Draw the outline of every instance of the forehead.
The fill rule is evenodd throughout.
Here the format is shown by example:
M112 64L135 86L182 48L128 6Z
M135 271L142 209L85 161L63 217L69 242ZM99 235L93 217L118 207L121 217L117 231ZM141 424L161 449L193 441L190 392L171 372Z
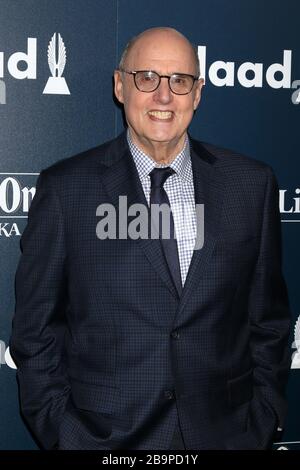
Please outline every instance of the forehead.
M134 44L128 55L127 66L133 69L151 69L155 68L156 71L161 72L168 71L168 73L173 72L189 72L194 73L195 63L193 52L188 42L183 38L174 35L166 34L152 34L141 38Z

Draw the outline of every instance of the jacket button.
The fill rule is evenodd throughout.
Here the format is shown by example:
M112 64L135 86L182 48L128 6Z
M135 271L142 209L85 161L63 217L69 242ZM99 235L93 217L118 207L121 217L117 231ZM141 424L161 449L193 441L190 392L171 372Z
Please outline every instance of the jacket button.
M174 332L173 330L171 334L172 338L177 339L179 339L180 336L178 331L176 329Z
M172 399L174 398L174 394L172 390L165 390L164 393L165 398L168 399Z

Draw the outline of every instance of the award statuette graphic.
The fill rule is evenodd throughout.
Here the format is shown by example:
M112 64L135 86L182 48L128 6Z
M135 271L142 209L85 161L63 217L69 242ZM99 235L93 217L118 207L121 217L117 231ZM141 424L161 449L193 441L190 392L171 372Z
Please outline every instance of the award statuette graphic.
M70 92L68 86L64 77L62 77L66 62L66 49L62 38L60 34L61 33L54 33L49 43L48 48L48 62L49 66L52 76L48 80L43 92L43 94L55 94L70 95ZM58 34L58 41L57 38L57 34Z

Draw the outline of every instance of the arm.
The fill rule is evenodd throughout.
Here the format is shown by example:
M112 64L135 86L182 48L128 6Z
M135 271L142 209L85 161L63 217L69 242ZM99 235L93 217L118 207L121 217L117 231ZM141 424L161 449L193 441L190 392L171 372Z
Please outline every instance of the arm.
M65 271L66 256L62 213L58 198L51 186L51 178L43 171L38 178L36 193L29 210L28 223L21 238L21 249L22 253L17 270L15 282L16 304L10 346L12 356L17 366L17 376L19 384L21 410L31 430L44 448L53 448L56 442L59 424L68 396L69 386L66 374L63 353L64 334L66 326L65 319L65 313L67 301L67 287Z
M254 397L251 403L245 448L254 448L263 449L270 448L278 428L283 428L287 409L287 402L285 396L285 391L290 367L291 357L288 341L290 329L290 311L286 285L282 274L281 259L281 225L278 198L279 192L277 182L272 170L268 167L261 232L260 249L251 285L248 307L251 336L251 347L254 372Z

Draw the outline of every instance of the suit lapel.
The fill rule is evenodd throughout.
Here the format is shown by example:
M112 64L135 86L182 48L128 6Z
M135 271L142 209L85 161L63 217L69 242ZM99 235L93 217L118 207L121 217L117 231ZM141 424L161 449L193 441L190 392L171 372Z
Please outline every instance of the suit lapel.
M151 239L142 239L132 240L144 253L147 259L171 293L179 302L179 307L175 318L178 318L188 300L201 281L207 267L216 242L223 201L224 175L214 166L215 157L198 142L190 138L191 146L191 156L196 204L204 204L204 244L202 248L194 251L185 283L180 299L166 263L159 240ZM150 225L150 213L138 173L128 146L125 131L116 139L114 147L108 149L111 155L107 155L107 161L110 165L105 172L100 175L104 186L109 197L116 210L118 219L119 195L127 196L127 207L135 203L144 204L148 211L148 221Z
M112 158L113 162L101 176L104 186L109 197L116 210L117 218L119 217L119 195L127 196L127 208L136 203L142 204L147 207L148 213L148 222L150 225L150 213L139 176L128 146L125 131L118 140L120 144L116 147L119 158L116 160L113 154ZM143 239L131 240L138 245L143 251L146 257L174 297L179 298L177 291L169 272L162 250L159 239L149 239Z
M198 142L190 138L191 144L191 156L193 173L195 200L195 204L204 204L204 243L202 249L194 250L188 273L181 296L178 310L175 319L181 317L181 314L187 301L192 295L194 291L201 282L201 279L204 275L214 248L219 230L219 223L221 215L223 200L224 178L222 174L214 165L215 157L209 152Z

